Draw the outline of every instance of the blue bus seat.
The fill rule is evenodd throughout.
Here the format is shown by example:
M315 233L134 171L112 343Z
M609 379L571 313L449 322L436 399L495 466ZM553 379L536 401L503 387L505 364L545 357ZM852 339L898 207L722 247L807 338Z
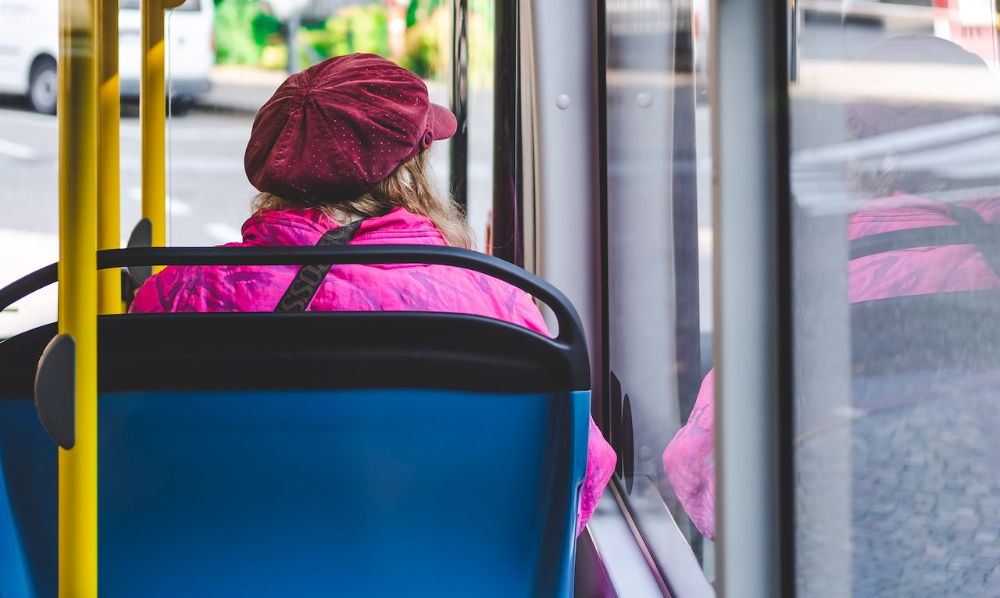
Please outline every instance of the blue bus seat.
M177 314L101 316L99 323L99 587L101 597L238 596L571 596L577 502L586 467L590 391L579 383L582 365L556 341L508 323L467 315L420 313L310 313L298 314ZM0 343L0 518L0 594L5 598L56 596L56 447L37 420L30 389L38 356L57 331L50 324Z

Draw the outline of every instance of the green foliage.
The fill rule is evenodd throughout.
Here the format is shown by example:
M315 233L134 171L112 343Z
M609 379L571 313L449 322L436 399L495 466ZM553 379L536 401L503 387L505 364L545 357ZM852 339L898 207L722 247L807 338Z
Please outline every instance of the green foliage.
M412 0L407 15L407 32L406 55L401 64L424 78L436 78L444 75L451 54L450 35L452 24L451 4L443 0ZM494 18L494 0L468 0L468 14L467 31L469 47L469 73L470 85L479 86L492 85L494 46L493 23Z
M282 44L280 45L269 45L264 47L261 58L258 66L266 69L283 70L287 69L288 59L288 51L286 45Z
M284 44L281 22L270 13L259 12L251 21L251 26L253 33L254 40L258 46L262 48L268 45Z
M258 0L214 0L216 4L215 30L218 62L224 64L242 64L283 70L287 63L287 52L281 24L269 11L266 3ZM368 52L389 58L388 19L384 3L377 0L368 3L346 6L320 24L300 28L297 37L297 51L303 68L329 57L357 52ZM401 65L427 79L444 76L450 56L451 3L445 0L412 0L406 16L407 27L405 55L400 61ZM490 85L492 80L493 60L493 0L469 0L468 32L470 56L469 71L470 83L474 85Z
M383 5L377 1L364 5L345 6L318 27L302 27L298 33L298 48L301 66L308 66L329 57L358 52L374 53L385 57L389 56L388 33L388 19Z
M493 0L470 0L468 26L469 55L468 76L470 85L474 87L492 87L493 82L494 58Z
M257 42L253 27L253 21L263 15L255 0L221 0L216 7L214 28L216 43L216 61L221 64L257 64L261 57L262 45Z
M407 10L406 25L408 29L429 18L439 6L449 6L445 0L412 0Z
M358 52L366 52L388 57L389 53L388 28L388 18L383 4L374 2L363 6L349 6L341 9L325 22L325 28L328 33L325 52L320 52L325 56L335 56Z
M468 8L470 16L482 21L484 26L492 32L493 30L494 4L494 0L469 0Z
M440 6L433 12L424 16L412 26L407 28L406 37L406 52L401 65L425 79L430 79L440 75L447 63L449 50L449 41L447 33L449 29L450 12L446 7Z

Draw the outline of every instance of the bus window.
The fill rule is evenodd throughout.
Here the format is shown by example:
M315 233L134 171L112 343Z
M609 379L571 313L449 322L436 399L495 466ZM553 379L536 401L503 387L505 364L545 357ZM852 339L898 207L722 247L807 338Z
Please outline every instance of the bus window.
M484 250L489 246L488 235L492 234L491 217L493 189L494 111L494 0L459 0L455 3L467 5L466 29L468 54L467 85L468 152L467 163L467 218L475 236L476 248Z
M0 180L4 180L4 191L0 196L0 279L5 284L58 259L58 176L58 131L56 118L47 113L54 112L56 100L55 90L58 20L57 3L26 0L0 0L0 94L15 94L0 97ZM57 292L53 286L39 294L22 300L0 313L0 340L55 319L57 308Z
M849 2L833 3L837 15L802 1L796 78L791 84L791 177L794 257L795 537L797 596L995 595L1000 589L997 571L1000 462L995 458L999 361L996 299L1000 283L995 241L1000 233L1000 172L994 158L1000 146L1000 87L997 83L996 33L992 3L944 0L931 6L876 4L862 15Z
M419 75L426 83L432 102L450 106L450 69L451 9L440 2L423 2L379 4L363 3L310 3L295 11L278 11L279 3L272 7L225 0L214 7L218 65L212 70L212 89L197 101L195 110L185 113L175 110L168 122L167 179L168 245L211 245L242 240L240 225L248 218L256 192L247 180L242 159L256 113L287 77L289 39L296 48L295 68L304 69L324 59L354 52L370 52L390 58ZM166 23L172 50L167 59L179 57L188 41L177 31L198 5L204 11L212 2L189 0L178 9L167 12ZM449 184L449 141L436 142L430 154L435 183L444 190ZM166 85L174 107L186 104L183 82L174 67ZM138 219L137 184L123 184L123 219L131 201L131 217ZM296 35L288 36L288 27L297 20Z
M711 542L705 541L685 513L664 464L664 449L688 418L709 364L710 346L701 347L711 330L710 284L711 242L711 172L705 68L708 63L705 56L696 57L693 8L688 2L606 2L604 33L605 49L607 285L607 351L609 366L604 425L619 456L617 477L623 497L668 585L679 582L679 575L666 569L679 562L666 540L679 528L695 550L709 578L714 576Z

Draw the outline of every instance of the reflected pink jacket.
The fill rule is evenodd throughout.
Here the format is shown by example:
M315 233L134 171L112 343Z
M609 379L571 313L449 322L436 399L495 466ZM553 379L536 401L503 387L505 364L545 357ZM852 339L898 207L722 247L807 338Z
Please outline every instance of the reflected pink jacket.
M507 321L548 335L543 318L528 295L512 286L483 274L446 266L406 265L360 265L334 266L311 303L309 310L330 311L429 311L473 314ZM202 267L179 266L166 268L151 278L138 290L131 312L183 312L272 311L291 282L298 266L236 266ZM244 241L225 246L271 246L314 245L325 232L338 224L317 210L264 211L246 221L242 229ZM407 244L444 246L447 242L428 218L396 208L387 215L362 221L352 244ZM591 419L590 425L587 472L580 500L578 532L582 530L592 514L616 464L616 455Z
M972 244L899 250L853 260L848 263L848 295L851 303L894 297L1000 288L1000 281L983 256ZM713 436L714 428L714 369L706 376L687 424L679 430L664 452L663 463L665 471L683 507L702 534L712 539L715 534L715 470ZM848 239L899 230L956 224L945 203L898 193L891 197L866 203L848 220ZM977 211L987 222L1000 223L1000 200L988 199L961 204Z

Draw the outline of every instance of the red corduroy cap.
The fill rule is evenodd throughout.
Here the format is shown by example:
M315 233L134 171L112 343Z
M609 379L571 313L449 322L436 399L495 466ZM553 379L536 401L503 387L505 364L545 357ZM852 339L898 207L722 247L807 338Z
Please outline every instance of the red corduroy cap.
M288 78L256 115L245 156L245 170L250 181L259 191L272 193L285 199L312 202L345 199L360 195L385 178L397 167L431 145L432 141L451 137L457 128L456 118L448 109L430 102L426 86L416 75L392 62L372 54L352 54L328 59Z

